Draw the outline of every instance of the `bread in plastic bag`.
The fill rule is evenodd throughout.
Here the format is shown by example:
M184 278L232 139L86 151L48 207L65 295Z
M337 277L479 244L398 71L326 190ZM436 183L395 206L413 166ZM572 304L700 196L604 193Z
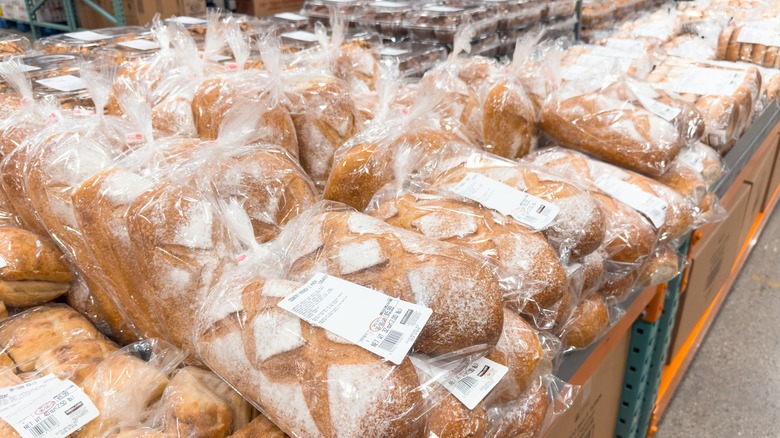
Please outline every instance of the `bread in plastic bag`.
M657 248L654 253L645 263L642 268L636 281L637 287L646 287L666 283L672 280L682 271L684 259L672 245L664 245Z
M560 208L560 212L543 232L552 246L558 251L562 261L576 260L594 251L601 245L605 235L605 219L597 203L588 193L563 179L514 161L510 161L488 153L471 149L463 151L437 164L429 180L432 185L438 187L454 185L461 181L470 173L477 173L554 204Z
M256 437L271 438L284 438L288 436L275 424L264 415L260 414L244 427L236 431L230 438L252 438Z
M603 72L596 71L587 73L581 81L565 82L543 107L541 113L541 129L558 144L591 154L611 163L648 175L657 176L665 171L683 146L683 139L679 129L675 124L647 109L637 100L630 98L620 89L627 86L608 74L605 80Z
M502 268L508 282L513 282L512 290L506 291L504 298L506 305L533 317L537 326L542 328L551 326L551 317L543 315L561 299L568 285L565 271L558 260L555 252L542 233L534 231L510 218L459 197L455 192L429 190L421 193L403 193L387 198L375 198L367 213L379 218L394 226L420 233L430 238L466 247L481 254Z
M68 292L73 275L66 264L62 252L49 240L21 228L9 227L0 227L0 258L4 261L3 266L0 270L0 301L11 307L30 307L51 301Z
M604 298L598 295L595 295L585 298L579 302L572 312L572 315L563 328L562 342L568 347L581 348L586 348L592 344L606 332L611 323L608 305Z

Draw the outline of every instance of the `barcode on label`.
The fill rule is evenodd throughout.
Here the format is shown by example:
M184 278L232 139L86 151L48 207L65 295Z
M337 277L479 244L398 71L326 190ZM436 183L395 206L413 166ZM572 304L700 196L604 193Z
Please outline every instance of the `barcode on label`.
M379 346L379 348L384 350L390 352L394 351L398 343L402 337L402 333L395 330L391 330L384 339Z
M30 428L30 431L36 438L44 436L46 433L54 431L60 424L55 417L50 417L45 419L40 423Z
M463 378L456 383L455 388L460 391L464 395L468 395L475 386L477 385L478 381L472 377L468 376Z

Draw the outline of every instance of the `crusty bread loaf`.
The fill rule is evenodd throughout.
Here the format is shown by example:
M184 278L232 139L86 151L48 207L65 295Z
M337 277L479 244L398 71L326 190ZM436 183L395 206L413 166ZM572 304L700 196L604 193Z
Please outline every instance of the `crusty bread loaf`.
M694 220L694 205L672 189L649 178L588 157L579 153L559 147L552 147L540 151L532 156L528 157L527 161L542 167L561 176L566 175L570 178L583 184L593 187L600 177L608 176L623 181L649 195L657 198L667 203L663 224L659 227L659 237L661 241L667 242L682 236L690 230ZM632 244L629 239L626 244ZM604 200L604 195L599 198Z
M44 375L51 373L61 380L68 379L80 386L88 374L93 372L96 366L119 348L113 342L103 339L97 338L68 341L40 354L35 361L34 368L39 374Z
M392 225L423 234L430 238L460 245L478 252L498 265L517 283L516 290L505 295L506 304L516 310L536 314L552 306L560 300L567 286L566 274L554 251L542 234L531 230L509 218L490 211L476 204L447 198L447 192L432 193L406 194L381 201L375 208L370 209L368 213L380 218Z
M462 145L461 140L443 131L422 128L413 130L391 138L388 145L385 141L365 142L358 139L345 145L338 153L324 192L324 199L342 202L361 211L366 208L374 195L384 186L399 177L405 177L422 169L426 165L441 158L450 145ZM398 175L399 170L406 174Z
M73 279L73 275L65 264L64 256L52 242L24 229L11 227L0 227L0 257L4 262L5 266L0 269L0 300L9 306L18 307L29 307L51 301L67 292Z
M231 430L236 431L243 428L251 422L258 414L257 410L245 399L217 375L212 372L195 367L187 367L188 372L196 377L199 381L228 405L231 411L233 421Z
M99 436L111 430L128 419L140 419L149 407L160 399L169 381L163 370L132 355L120 351L103 360L90 374L86 376L81 386L85 393L98 409L100 415L77 431L74 436L80 438L85 438Z
M676 277L680 271L680 255L675 248L670 245L663 245L655 250L654 254L647 260L641 269L637 280L637 284L642 287L646 287L665 283L670 281Z
M600 296L596 295L583 299L574 309L572 315L564 327L562 339L565 345L576 348L586 348L594 342L606 331L610 324L610 318L606 303Z
M550 406L550 394L548 388L541 379L537 379L533 386L522 396L500 407L497 411L497 417L494 422L495 426L491 427L490 435L500 438L529 438L538 436L544 425Z
M319 188L324 187L332 166L334 153L341 145L358 132L359 116L345 84L335 78L314 75L298 81L294 84L295 92L301 99L292 96L291 100L296 103L290 109L298 141L300 161L304 169ZM302 99L303 105L297 104ZM319 111L310 110L317 107Z
M280 280L268 280L258 277L245 278L238 276L235 281L225 282L211 296L213 303L203 307L198 326L198 345L200 356L213 370L260 408L282 429L294 436L358 436L421 437L425 428L424 422L414 420L414 410L422 404L421 392L415 390L420 383L410 360L404 360L400 366L395 366L371 353L317 327L312 326L277 306L279 301L298 287L298 283Z
M0 346L3 354L9 356L22 372L28 372L34 369L36 359L46 351L70 341L101 338L100 334L90 322L69 307L61 305L53 305L34 308L3 321L0 327Z
M354 41L341 44L334 72L337 77L348 82L355 81L361 81L367 89L374 90L380 75L380 69L376 52L367 48L359 41Z
M608 269L606 273L604 282L598 291L598 295L607 298L613 298L621 301L626 298L633 289L642 267L639 267L628 271L624 269L618 269L612 272ZM653 258L653 253L646 259L649 260Z
M193 371L195 367L185 367L175 374L166 388L160 403L163 409L162 420L162 431L178 436L183 436L195 438L224 438L230 435L233 421L230 406L201 381Z
M276 241L275 249L283 262L282 274L288 279L304 282L317 272L328 273L403 300L420 304L433 309L433 314L420 334L414 346L415 350L427 354L445 353L476 345L495 345L499 338L503 321L502 290L494 267L475 253L460 247L431 239L409 231L394 227L376 218L324 203L316 206L285 229ZM461 316L464 312L472 315L466 322Z
M243 147L236 148L233 155L223 155L183 174L181 178L164 182L141 194L129 205L127 222L133 254L150 286L148 299L154 303L161 323L177 346L190 352L195 315L210 287L219 279L225 261L233 258L227 231L216 217L217 212L212 201L203 194L203 190L212 190L215 198L241 207L250 219L256 240L264 242L274 238L284 224L313 202L315 196L312 184L299 167L286 152L274 147Z
M249 111L257 113L257 120L248 119L253 125L247 126L246 129L255 129L260 135L252 140L276 145L285 149L294 156L298 156L299 150L298 141L292 119L287 109L279 102L275 102L273 95L265 84L269 79L258 72L252 71L210 78L200 84L192 100L191 109L197 133L200 138L213 140L217 139L226 116L232 111Z
M765 55L764 60L763 66L770 68L774 67L777 58L778 52L780 48L772 46L773 47L768 47Z
M602 251L596 251L580 259L582 278L582 294L587 295L596 290L601 286L604 281L605 270L604 263L606 256Z
M537 146L538 138L538 128L536 111L527 95L520 86L504 81L493 86L487 94L482 104L482 136L483 146L485 150L510 159L521 158Z
M726 54L725 58L726 60L734 62L738 60L740 51L740 44L738 41L739 36L741 32L742 28L738 26L731 34L726 50Z
M612 97L603 92L569 95L561 91L547 104L543 107L541 114L541 129L559 144L591 154L611 163L645 174L655 176L663 173L683 146L682 138L675 125L652 113L634 103Z
M24 181L28 147L20 147L28 137L37 132L43 126L31 123L20 123L6 127L0 134L0 149L3 157L1 177L2 181L2 189L13 213L17 216L25 227L40 235L44 235L49 231L40 222L26 194Z
M526 391L532 384L533 378L538 375L540 366L545 357L545 352L541 344L538 331L532 327L522 318L510 311L504 311L504 325L500 339L494 348L490 351L486 357L509 368L509 373L512 380L512 390L515 396Z
M155 429L147 428L142 428L136 429L127 430L108 435L108 438L179 438L175 435L165 433Z
M734 33L735 27L733 26L725 26L721 32L719 36L718 43L716 51L716 59L726 59L727 50L733 31Z
M469 173L478 173L552 203L561 209L556 218L544 232L550 244L560 253L574 261L596 250L601 244L605 235L605 219L596 202L587 193L562 179L518 163L505 160L485 153L473 151L443 163L437 170L437 176L430 179L434 186L443 187L460 182Z

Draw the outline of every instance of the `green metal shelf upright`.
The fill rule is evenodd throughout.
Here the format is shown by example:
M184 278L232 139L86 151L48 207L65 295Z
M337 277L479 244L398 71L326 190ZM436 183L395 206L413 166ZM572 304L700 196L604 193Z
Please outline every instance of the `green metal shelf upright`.
M25 4L32 33L34 39L41 38L41 28L55 29L68 32L77 31L80 27L76 11L74 0L61 0L65 11L66 23L55 23L40 21L37 19L36 14L49 0L25 0ZM116 26L122 26L126 24L122 0L111 0L114 13L110 13L92 0L79 0L86 6L96 11Z

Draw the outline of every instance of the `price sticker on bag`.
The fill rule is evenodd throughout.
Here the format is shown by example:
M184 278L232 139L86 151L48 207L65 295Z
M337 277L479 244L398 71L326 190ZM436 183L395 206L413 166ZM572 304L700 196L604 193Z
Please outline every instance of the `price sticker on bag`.
M64 75L55 77L36 80L36 82L49 88L60 91L68 92L86 89L86 83L79 77L72 75Z
M26 64L20 63L19 66L21 71L24 72L28 72L40 70L41 68L37 66L31 66Z
M420 305L403 301L348 281L322 273L317 273L306 284L279 302L279 306L313 325L321 327L365 349L397 364L401 364L432 314L432 310Z
M98 32L90 31L81 31L77 32L64 33L64 35L71 38L83 41L98 41L110 38L109 35L102 34Z
M299 41L308 42L318 42L317 36L313 33L304 31L296 31L292 32L281 33L281 37L282 37Z
M739 87L745 80L747 74L743 71L714 68L687 67L673 82L659 84L660 87L672 92L682 94L687 94L721 96L730 96L734 94Z
M284 13L279 13L274 15L274 17L285 20L292 21L305 21L306 17L303 16L298 14L287 12L282 12Z
M424 360L414 355L411 359L415 366L434 378L440 383L454 396L469 409L473 410L492 390L498 384L508 371L507 367L484 357L478 359L472 362L464 369L456 373L446 367L440 367L429 361Z
M0 401L0 417L10 425L24 438L64 438L85 425L99 415L99 411L83 390L69 380L60 380L51 375L34 382L42 381L33 386L28 386L20 390L4 392L1 394L15 394L14 403L3 406ZM25 384L6 389L18 388Z
M605 175L596 180L595 185L600 189L618 201L638 211L648 218L656 228L661 228L665 222L668 206L667 202L644 191L639 188L620 179L609 175Z
M559 207L547 201L516 189L500 182L476 173L469 173L460 182L450 187L452 191L459 195L479 203L487 208L495 210L504 215L510 216L522 223L536 230L546 229L554 220L560 211Z
M779 47L780 47L780 29L774 29L767 27L744 25L740 31L736 42L743 43Z
M380 54L382 56L386 56L393 57L402 55L406 54L410 52L410 50L395 48L390 47L386 47L381 49Z
M205 24L209 22L205 19L186 16L180 16L178 17L174 17L169 20L175 22L185 25L192 25Z

